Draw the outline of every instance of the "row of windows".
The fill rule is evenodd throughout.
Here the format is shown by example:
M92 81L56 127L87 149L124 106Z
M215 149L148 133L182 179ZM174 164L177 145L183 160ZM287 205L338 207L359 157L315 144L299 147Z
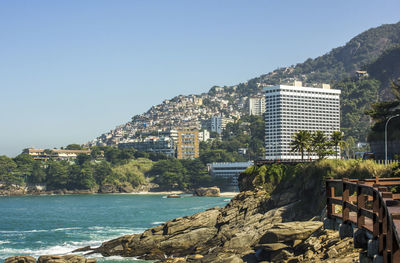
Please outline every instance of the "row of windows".
M339 105L339 101L338 99L326 98L295 98L291 97L285 98L280 97L276 98L266 98L265 103L267 105L275 103L300 103L298 102L305 103L318 103L323 102L335 105Z
M326 96L323 97L319 96L304 96L288 94L276 94L274 95L269 95L265 97L265 101L272 99L314 99L312 100L319 99L326 99L339 101L339 95L325 94Z
M275 89L271 90L266 90L265 93L269 93L278 92L292 92L297 93L308 94L325 95L333 95L332 93L324 92L308 91L302 90L298 90L282 89Z

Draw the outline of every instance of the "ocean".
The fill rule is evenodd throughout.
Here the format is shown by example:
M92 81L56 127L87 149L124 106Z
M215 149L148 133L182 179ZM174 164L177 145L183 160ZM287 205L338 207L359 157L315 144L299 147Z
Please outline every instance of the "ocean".
M231 199L226 197L194 197L186 194L181 198L167 198L163 195L104 194L97 194L93 195L74 195L38 196L0 197L0 263L8 257L18 255L31 255L36 257L47 254L61 255L67 254L73 250L88 245L95 247L108 240L127 234L140 233L147 229L177 217L188 216L215 206L225 206ZM91 257L96 257L98 262L111 263L135 261L135 263L146 262L132 258L110 257L106 258L94 253Z

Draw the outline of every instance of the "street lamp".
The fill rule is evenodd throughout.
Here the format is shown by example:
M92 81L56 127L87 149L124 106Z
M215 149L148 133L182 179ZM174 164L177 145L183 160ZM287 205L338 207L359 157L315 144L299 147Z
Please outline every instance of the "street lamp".
M399 117L400 115L400 114L396 114L396 115L389 117L386 122L385 127L385 163L386 165L388 161L387 154L387 127L390 120L396 117Z

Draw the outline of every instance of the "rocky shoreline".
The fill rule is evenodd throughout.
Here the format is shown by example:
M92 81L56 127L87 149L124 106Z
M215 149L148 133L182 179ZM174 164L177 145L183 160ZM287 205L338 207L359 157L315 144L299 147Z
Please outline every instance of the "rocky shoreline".
M69 190L65 189L49 190L49 191L31 187L13 187L9 188L0 188L0 196L19 196L52 195L63 195L86 194L136 194L151 195L188 194L192 194L195 196L221 196L232 197L239 193L231 192L223 192L221 193L219 189L215 187L203 188L196 189L192 192L176 191L157 191L153 189L142 188L130 189L121 188L117 190L116 188L108 190L106 189L96 189L92 190L88 189L84 190Z
M336 232L323 229L324 194L323 180L320 176L313 179L301 177L297 178L296 184L289 180L281 183L271 195L265 191L260 190L253 186L251 177L247 177L241 181L240 189L244 191L237 195L224 207L217 207L189 216L177 218L149 229L140 234L126 235L103 243L100 247L94 248L87 246L72 252L91 254L98 253L106 257L111 256L133 257L160 262L238 263L248 262L353 262L358 259L359 251L353 249L351 238L340 239Z
M246 191L236 196L226 207L220 208L216 207L192 216L178 218L147 230L141 234L127 235L104 243L98 248L85 247L74 252L86 252L86 254L99 253L106 257L111 256L136 257L147 260L157 260L157 262L192 262L207 263L218 262L222 263L235 262L354 262L359 256L359 251L353 248L351 238L340 239L337 232L323 229L323 224L320 216L314 216L305 221L293 221L299 218L306 219L313 214L306 215L296 208L300 204L296 197L286 201L273 195L270 199L265 191ZM281 207L275 205L287 201L291 201ZM280 196L285 199L285 194Z

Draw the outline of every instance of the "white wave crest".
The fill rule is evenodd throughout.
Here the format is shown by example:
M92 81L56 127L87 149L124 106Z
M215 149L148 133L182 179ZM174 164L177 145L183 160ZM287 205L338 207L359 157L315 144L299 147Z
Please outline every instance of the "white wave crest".
M70 227L68 228L58 228L50 230L51 231L58 231L73 230L77 230L82 228L80 227Z
M150 223L153 225L158 225L163 224L166 222L157 221L155 222Z

